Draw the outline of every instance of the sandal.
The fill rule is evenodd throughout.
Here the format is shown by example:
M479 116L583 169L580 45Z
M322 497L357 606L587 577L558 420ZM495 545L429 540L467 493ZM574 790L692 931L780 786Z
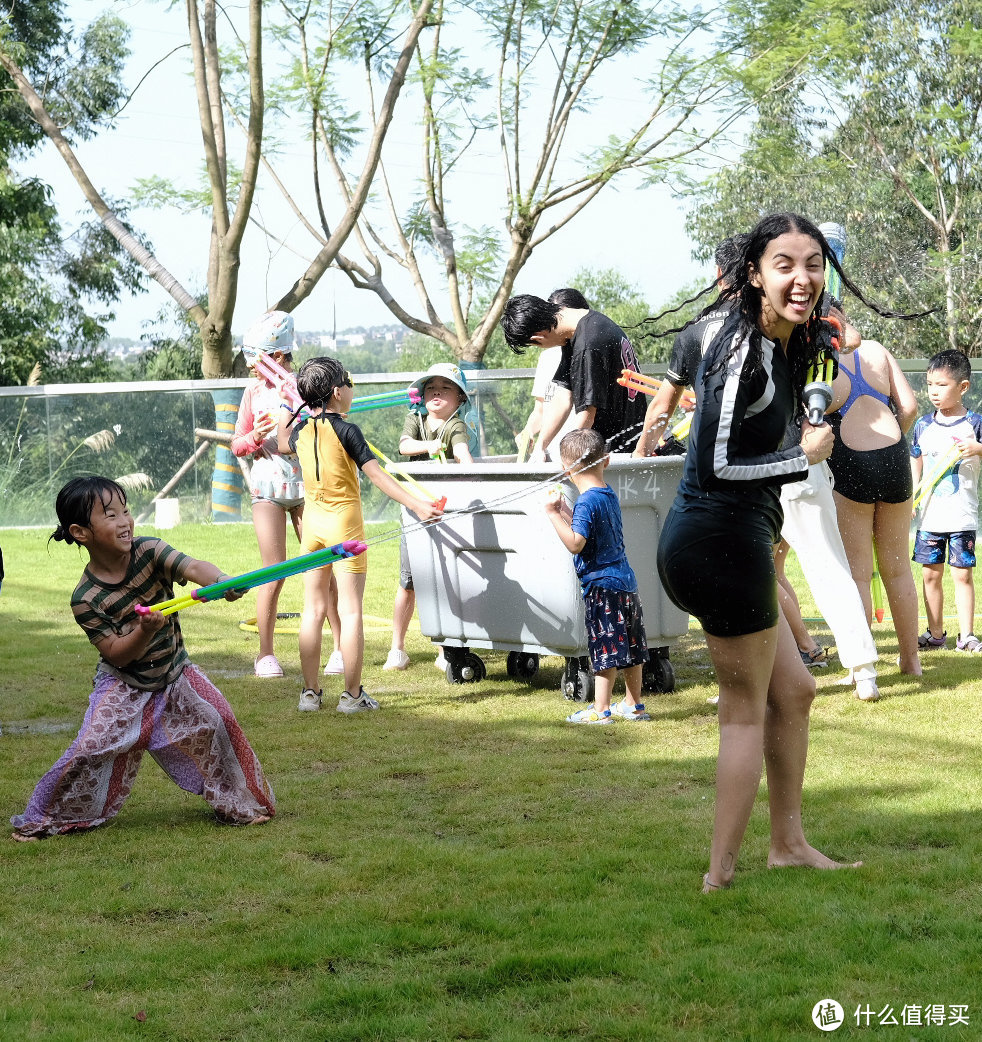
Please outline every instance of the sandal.
M817 645L809 651L799 650L802 661L808 668L825 668L828 664L828 651Z

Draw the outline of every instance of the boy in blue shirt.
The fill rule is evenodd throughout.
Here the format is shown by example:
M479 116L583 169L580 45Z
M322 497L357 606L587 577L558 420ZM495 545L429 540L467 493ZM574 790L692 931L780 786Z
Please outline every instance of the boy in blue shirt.
M609 724L615 716L631 721L650 720L640 700L643 665L649 658L636 577L625 555L620 507L615 492L603 481L603 472L609 461L603 436L595 429L577 429L565 434L560 443L560 460L579 494L569 522L563 514L561 496L549 502L545 508L558 536L574 557L574 565L583 590L589 655L595 674L595 703L568 716L567 722L579 724ZM623 701L610 705L612 688L619 670L624 676L626 691Z
M944 648L947 636L943 626L943 574L946 549L953 582L960 630L956 643L956 651L982 653L982 644L974 634L975 592L972 572L976 563L975 546L979 501L980 458L982 451L982 417L965 407L962 400L970 385L971 367L967 355L952 348L933 355L927 367L927 391L934 411L920 418L914 426L911 452L914 484L924 480L934 485L920 494L920 506L913 561L922 564L923 592L928 628L918 639L920 649Z

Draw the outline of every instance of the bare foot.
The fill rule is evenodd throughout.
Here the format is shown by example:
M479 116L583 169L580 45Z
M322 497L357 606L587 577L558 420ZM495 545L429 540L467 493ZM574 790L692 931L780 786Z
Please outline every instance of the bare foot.
M923 673L919 657L916 653L906 661L902 656L898 656L898 664L901 674L916 676L921 676Z
M39 837L32 835L25 835L18 832L13 832L10 838L15 841L25 843L38 841Z
M715 892L720 890L727 889L731 886L731 880L723 883L712 883L709 878L709 873L706 873L703 878L702 894L707 894Z
M845 863L836 862L808 844L797 850L778 853L772 850L768 858L768 868L799 867L805 867L823 870L833 870L845 868L857 868L862 866L863 862Z

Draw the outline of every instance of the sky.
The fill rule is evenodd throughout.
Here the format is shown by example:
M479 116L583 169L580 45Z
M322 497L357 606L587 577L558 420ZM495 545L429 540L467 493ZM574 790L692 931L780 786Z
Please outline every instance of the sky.
M608 186L570 224L537 249L520 274L514 291L546 295L583 268L615 268L638 289L655 308L683 286L710 279L709 265L691 260L691 246L684 229L684 204L664 188L636 188ZM75 149L96 187L116 199L125 197L138 179L157 175L194 187L201 171L201 137L186 47L148 73L112 129ZM239 334L290 286L314 254L312 243L271 188L257 194L257 213L295 252L268 242L256 226L247 230L233 332ZM155 62L186 41L184 8L143 0L68 0L65 11L81 26L108 9L130 23L132 55L127 68L127 86L131 91ZM159 259L193 293L204 287L209 225L204 217L140 207L131 209L129 220L152 241ZM328 271L312 295L294 312L298 330L330 330L397 322L373 293L355 290L343 274ZM498 218L492 205L501 161L495 154L476 152L466 160L458 186L470 224L493 224ZM29 170L52 186L66 231L91 215L80 191L53 146L48 145L30 161ZM148 292L120 301L110 335L136 338L171 299L153 283ZM398 110L385 151L391 175L414 177L418 132L407 109ZM630 63L603 88L606 111L629 108L638 96ZM293 169L306 175L309 153L299 144L281 154L278 168L288 181ZM393 287L399 296L400 282L393 276Z

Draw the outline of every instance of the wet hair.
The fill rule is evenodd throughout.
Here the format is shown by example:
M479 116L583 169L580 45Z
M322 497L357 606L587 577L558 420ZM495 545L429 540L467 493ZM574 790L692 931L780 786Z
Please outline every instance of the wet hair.
M718 269L722 272L732 266L747 238L746 233L739 233L725 239L717 245L714 255L715 262Z
M971 364L969 358L964 352L956 349L947 349L934 354L928 362L927 372L947 371L958 382L971 380Z
M297 374L297 390L306 405L314 408L328 406L336 388L344 386L352 386L350 375L338 359L327 356L311 358L302 364Z
M113 480L99 476L74 477L62 487L56 499L55 508L59 524L48 540L64 541L69 545L77 541L70 534L69 530L72 525L89 526L93 507L98 499L106 509L114 496L118 496L123 504L127 503L126 491Z
M579 428L566 432L559 444L560 459L564 467L583 470L593 466L607 455L606 441L598 431L592 428Z
M533 295L522 294L510 298L505 305L501 323L506 342L514 353L519 354L524 353L524 348L530 345L532 336L555 328L558 322L558 314L562 309L562 305L550 302Z
M576 309L589 309L590 305L584 296L579 290L569 287L553 290L548 299L548 303L557 304L561 306Z

